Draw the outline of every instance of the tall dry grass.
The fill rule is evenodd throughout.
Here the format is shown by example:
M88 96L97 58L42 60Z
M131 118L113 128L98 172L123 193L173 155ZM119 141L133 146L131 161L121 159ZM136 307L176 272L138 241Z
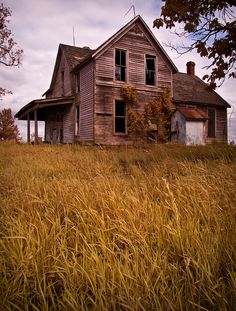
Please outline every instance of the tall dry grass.
M236 310L236 148L223 146L201 147L165 146L147 146L143 148L116 148L102 149L94 147L66 146L33 146L0 144L0 300L1 310L161 310L165 311L214 310Z

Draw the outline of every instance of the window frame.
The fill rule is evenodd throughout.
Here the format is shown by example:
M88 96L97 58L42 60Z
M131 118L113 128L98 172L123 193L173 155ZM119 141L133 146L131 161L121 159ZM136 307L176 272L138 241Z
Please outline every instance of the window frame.
M113 123L114 131L113 129L114 135L123 136L127 135L128 134L127 129L127 106L124 100L120 99L116 99L114 102L114 107L113 112L114 110L113 117ZM123 132L117 132L116 129L116 120L118 119L123 119L121 120L125 119L124 120L125 131ZM124 116L120 115L116 115L116 104L119 103L119 102L124 104L125 106L124 108L125 114Z
M208 118L208 122L207 137L210 138L216 138L216 109L213 107L208 107L207 110ZM213 118L210 119L209 112L209 111L214 111L214 133L212 132L213 128L213 123L211 126L211 122L213 121ZM209 125L210 123L210 127Z
M157 67L156 64L156 55L145 54L145 85L148 86L155 87L157 85L157 81L156 68ZM148 69L147 66L147 59L150 58L154 60L154 70ZM154 73L154 77L153 84L149 83L147 83L147 78L148 72L150 72Z
M117 48L115 48L114 55L114 77L115 81L122 82L127 82L127 51L123 49ZM125 53L125 65L123 65L121 64L122 60L121 52ZM120 52L120 64L117 64L117 52ZM117 76L116 71L118 67L120 70L120 79L117 78ZM122 68L124 71L124 80L122 80Z

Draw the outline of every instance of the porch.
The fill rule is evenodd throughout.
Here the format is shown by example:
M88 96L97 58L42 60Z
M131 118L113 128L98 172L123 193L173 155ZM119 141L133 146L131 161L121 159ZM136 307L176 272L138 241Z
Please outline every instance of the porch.
M38 130L38 121L45 121L45 135L44 140L49 143L55 144L60 143L70 143L74 142L75 128L75 118L74 97L70 96L65 97L51 98L41 99L37 99L32 101L26 105L16 113L15 117L21 120L27 120L27 141L29 144L31 140L30 123L32 120L34 123L34 142L36 145L39 141Z

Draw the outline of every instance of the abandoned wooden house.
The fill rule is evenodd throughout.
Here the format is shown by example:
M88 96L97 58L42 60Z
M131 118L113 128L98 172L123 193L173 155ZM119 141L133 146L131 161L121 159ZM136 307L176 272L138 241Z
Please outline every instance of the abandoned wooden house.
M194 62L187 63L187 73L180 73L144 21L140 16L137 16L95 50L86 47L82 48L60 44L50 86L44 94L46 98L33 100L22 108L16 115L19 120L27 120L27 138L30 142L30 120L34 121L35 140L38 140L38 121L45 121L45 141L52 144L63 143L87 142L102 144L122 144L132 142L132 138L127 129L127 109L121 90L124 85L134 87L138 95L139 103L136 109L142 113L145 109L145 105L159 96L166 87L170 89L176 109L172 119L172 139L188 144L203 144L215 142L222 143L227 143L227 109L230 105L214 91L207 91L204 82L194 75Z

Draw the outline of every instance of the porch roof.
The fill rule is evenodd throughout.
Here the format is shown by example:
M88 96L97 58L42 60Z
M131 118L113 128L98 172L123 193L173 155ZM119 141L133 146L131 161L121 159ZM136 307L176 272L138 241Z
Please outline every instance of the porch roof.
M30 119L30 120L34 120L33 112L37 109L40 113L40 109L47 107L60 106L66 105L73 104L74 100L74 96L65 96L61 97L53 98L40 99L36 99L30 102L20 109L14 116L20 120L27 120L27 116L29 113ZM38 113L40 114L38 120L44 120L43 114Z

